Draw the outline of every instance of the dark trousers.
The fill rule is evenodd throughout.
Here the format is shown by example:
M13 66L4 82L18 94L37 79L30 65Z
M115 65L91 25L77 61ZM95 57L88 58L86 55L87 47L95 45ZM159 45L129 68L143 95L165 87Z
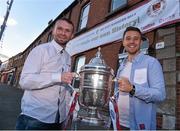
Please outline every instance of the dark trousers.
M62 124L60 123L55 123L51 124L47 123L44 123L36 119L26 115L20 115L17 120L16 125L16 130L61 130L62 128Z

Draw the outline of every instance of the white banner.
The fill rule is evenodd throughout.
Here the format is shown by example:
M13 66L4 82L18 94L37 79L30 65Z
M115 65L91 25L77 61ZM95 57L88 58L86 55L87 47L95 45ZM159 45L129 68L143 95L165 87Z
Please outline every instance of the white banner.
M180 0L152 0L142 5L111 21L99 26L96 28L73 39L67 44L67 51L72 55L74 55L105 44L118 40L122 39L123 33L127 26L135 26L139 28L140 28L143 33L168 24L175 23L180 21Z

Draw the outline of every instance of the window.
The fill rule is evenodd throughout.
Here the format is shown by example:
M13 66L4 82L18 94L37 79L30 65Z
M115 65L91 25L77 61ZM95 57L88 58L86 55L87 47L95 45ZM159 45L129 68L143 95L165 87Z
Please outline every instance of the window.
M140 49L140 51L144 53L144 54L148 54L149 43L149 39L147 37L143 36L142 39L142 43Z
M85 56L79 56L81 57L77 57L75 63L75 67L74 72L75 72L79 73L80 69L85 63Z
M85 63L85 58L86 60L85 56L80 56L76 58L75 65L74 72L79 73L80 69ZM79 88L80 84L80 79L79 78L75 78L74 80L73 78L72 86L75 88Z
M53 39L52 34L52 33L51 31L48 35L47 42L51 41Z
M90 3L87 4L83 7L81 11L81 15L79 23L79 30L80 30L86 27L87 24L89 11L90 7Z
M127 4L127 0L112 0L111 3L111 11L116 11L114 10L120 9L126 6Z
M40 40L38 40L40 41L36 44L39 45L43 42Z

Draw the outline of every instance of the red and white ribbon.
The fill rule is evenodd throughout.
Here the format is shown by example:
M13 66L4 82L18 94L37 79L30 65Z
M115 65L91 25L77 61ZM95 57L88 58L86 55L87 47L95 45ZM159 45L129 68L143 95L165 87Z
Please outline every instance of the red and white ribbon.
M70 126L72 124L73 114L78 100L79 94L80 93L77 93L74 89L73 95L72 93L72 98L70 102L71 105L68 113L67 119L65 121L64 126L64 130L66 130L69 124Z
M109 106L110 115L112 122L114 130L121 130L120 126L119 117L119 113L117 103L115 98L114 97L110 97Z

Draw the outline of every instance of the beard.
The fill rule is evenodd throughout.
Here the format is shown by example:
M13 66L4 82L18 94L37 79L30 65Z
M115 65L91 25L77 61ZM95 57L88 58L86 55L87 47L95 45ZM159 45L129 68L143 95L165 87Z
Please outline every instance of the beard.
M64 45L65 47L68 41L65 41L54 38L55 41L60 45L64 47Z
M140 51L138 50L134 51L127 51L130 55L134 55L138 53Z

